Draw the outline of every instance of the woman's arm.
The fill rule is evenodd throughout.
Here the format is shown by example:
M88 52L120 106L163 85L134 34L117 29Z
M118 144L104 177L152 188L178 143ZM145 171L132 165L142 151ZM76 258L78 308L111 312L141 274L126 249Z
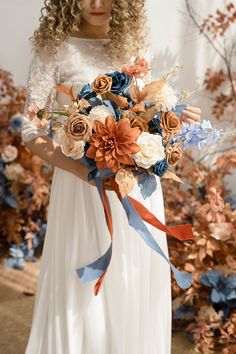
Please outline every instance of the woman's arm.
M25 146L35 154L47 162L53 165L69 172L87 182L88 171L86 167L82 163L80 160L74 160L69 158L62 153L60 145L53 140L47 136L39 136L34 139L24 143ZM93 185L95 183L88 183Z
M88 169L79 160L71 159L63 154L59 145L47 135L48 133L47 129L37 127L29 118L28 109L29 105L36 104L41 108L46 108L50 110L55 106L57 94L53 87L60 84L60 62L58 53L50 55L43 52L35 54L30 66L27 85L27 94L23 118L23 123L21 135L23 143L27 148L47 162L53 165L69 172L87 182ZM95 185L92 181L90 184Z

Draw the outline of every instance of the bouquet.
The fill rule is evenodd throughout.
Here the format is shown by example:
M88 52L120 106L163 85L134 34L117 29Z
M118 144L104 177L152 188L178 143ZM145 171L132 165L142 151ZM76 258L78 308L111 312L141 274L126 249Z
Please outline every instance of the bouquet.
M110 262L112 251L112 218L105 186L108 181L124 208L130 224L153 250L161 255L170 265L179 286L187 289L191 284L192 276L175 268L160 247L146 226L144 221L180 240L192 240L193 236L191 225L165 226L148 210L140 203L128 195L131 191L137 178L144 199L150 196L156 189L156 176L181 182L180 178L175 174L173 168L181 157L185 148L196 145L200 148L206 143L215 141L219 136L219 132L211 127L210 122L203 121L199 124L188 124L182 123L179 117L186 106L182 101L191 95L189 91L175 91L170 84L171 78L180 67L175 67L161 79L145 83L144 79L149 70L148 63L142 58L138 58L134 64L129 64L116 71L98 75L93 82L85 85L77 94L73 87L56 86L54 89L71 97L71 105L66 105L60 110L51 111L38 107L37 102L29 106L29 117L37 126L58 135L62 152L67 156L74 159L79 159L88 167L88 180L95 180L96 185L102 201L108 228L111 236L111 243L106 253L93 263L75 270L82 282L89 282L98 279L94 289L97 295Z

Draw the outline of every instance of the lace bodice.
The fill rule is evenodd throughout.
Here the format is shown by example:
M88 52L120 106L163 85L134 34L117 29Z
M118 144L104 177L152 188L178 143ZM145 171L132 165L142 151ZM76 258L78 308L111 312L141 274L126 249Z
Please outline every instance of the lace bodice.
M22 141L29 141L41 135L47 135L47 130L38 128L29 120L28 113L28 106L32 103L37 103L40 108L52 109L70 103L69 98L65 95L57 92L52 88L57 85L63 85L69 87L74 86L78 92L86 83L91 83L98 74L116 70L120 68L116 62L110 60L107 50L103 44L109 39L88 39L72 37L69 36L59 47L57 54L51 55L36 53L31 63L28 76L27 95L23 118L22 137ZM150 59L147 55L145 55L148 61Z

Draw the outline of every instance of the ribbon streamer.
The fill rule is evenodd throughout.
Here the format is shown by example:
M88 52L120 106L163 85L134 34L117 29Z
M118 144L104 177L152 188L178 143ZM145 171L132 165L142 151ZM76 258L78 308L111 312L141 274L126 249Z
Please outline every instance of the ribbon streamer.
M113 176L109 178L111 187L115 192L125 211L128 219L129 225L133 227L142 238L146 244L166 260L173 272L177 283L182 288L187 288L191 286L192 279L192 275L188 273L179 271L170 261L156 241L147 227L144 222L145 221L156 228L171 235L172 236L180 240L190 240L194 239L192 228L189 224L173 226L167 226L162 223L147 209L140 203L133 198L129 196L122 198L117 184ZM103 206L107 224L111 239L111 243L107 251L98 259L94 262L86 266L76 269L77 274L82 282L85 283L98 279L94 289L95 296L96 294L97 296L111 260L112 252L112 237L113 233L112 226L112 220L111 211L108 198L106 192L104 183L101 177L96 177L95 180L96 184Z

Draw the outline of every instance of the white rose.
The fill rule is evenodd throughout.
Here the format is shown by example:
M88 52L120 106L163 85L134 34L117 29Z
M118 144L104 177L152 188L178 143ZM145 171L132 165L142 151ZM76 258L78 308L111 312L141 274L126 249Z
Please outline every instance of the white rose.
M158 135L151 134L147 132L143 132L138 138L136 142L140 147L141 149L139 152L133 155L134 160L138 166L142 167L146 169L147 169L154 165L159 161L165 158L165 153L164 148L162 144L162 136Z
M18 163L13 163L8 165L7 165L3 171L3 172L7 179L12 181L17 179L19 176L24 170L24 168Z
M111 115L111 113L108 107L104 105L100 105L93 107L90 112L88 116L90 120L95 121L93 120L98 120L104 123L107 116Z
M84 156L84 152L85 142L81 140L82 141L74 141L67 137L68 136L64 133L62 131L60 135L61 149L63 153L63 154L74 159L79 159L83 157Z
M15 146L11 145L7 145L1 155L3 161L6 162L10 162L16 159L18 155L18 150Z

